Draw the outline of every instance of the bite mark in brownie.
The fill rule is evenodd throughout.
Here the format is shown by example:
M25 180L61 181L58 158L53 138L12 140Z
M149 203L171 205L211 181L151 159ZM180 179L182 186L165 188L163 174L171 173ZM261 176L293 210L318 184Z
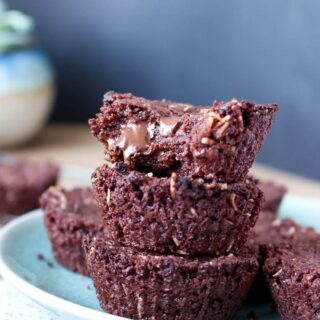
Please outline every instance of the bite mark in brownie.
M89 232L97 232L103 229L101 221L101 213L91 189L86 187L67 190L61 187L52 187L41 196L40 203L45 215L44 220L55 258L63 266L73 271L85 275L89 275L86 266L84 254L82 247L83 236Z
M101 307L106 311L116 315L127 317L133 319L173 319L180 320L207 319L224 320L233 319L243 302L258 268L257 251L244 247L238 255L231 254L217 258L189 258L170 255L161 255L148 253L131 248L121 247L112 242L107 241L102 235L86 235L84 243L84 247L86 254L87 264L90 271Z
M129 172L121 172L111 169L107 165L103 165L92 175L92 184L96 196L103 213L103 223L111 239L116 241L125 246L133 247L143 250L161 253L171 253L183 255L206 254L217 256L230 252L237 252L243 245L247 239L249 231L254 225L258 216L263 195L254 182L248 179L244 182L232 184L220 183L206 183L201 179L191 179L172 173L171 178L158 178L135 171Z
M146 173L151 172L157 176L168 176L173 172L186 176L217 180L229 183L243 181L272 123L277 106L273 104L260 105L234 99L226 103L214 102L212 106L200 107L163 100L159 101L136 97L129 93L123 94L109 92L105 95L101 113L97 114L95 119L90 119L89 124L93 135L104 144L107 160L115 166L126 167L130 170L135 170Z
M33 162L32 161L9 157L0 162L0 214L22 214L40 207L38 200L41 194L49 187L56 184L59 172L59 168L55 165L49 162Z

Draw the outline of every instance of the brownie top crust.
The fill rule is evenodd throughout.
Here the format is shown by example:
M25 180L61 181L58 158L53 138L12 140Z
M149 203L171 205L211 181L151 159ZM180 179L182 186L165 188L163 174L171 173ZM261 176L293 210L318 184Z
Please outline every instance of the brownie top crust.
M295 222L294 220L290 219L285 219L275 218L274 213L270 211L262 211L258 220L255 226L252 231L250 238L254 240L254 242L258 244L275 246L283 243L286 244L294 242L302 242L302 243L306 240L308 240L320 238L317 234L313 228L302 227Z
M273 104L261 105L234 99L226 103L215 101L211 106L203 107L163 100L150 100L134 96L130 93L120 94L113 92L108 92L104 97L104 102L96 118L88 120L93 135L105 145L106 158L109 162L127 166L131 170L135 170L162 175L169 174L174 171L180 171L187 176L211 177L220 176L222 181L239 181L239 176L244 177L252 163L272 122L274 114L278 107ZM230 168L236 172L222 172L234 162L236 158L240 159L241 167ZM247 141L251 146L246 145Z
M305 241L297 241L290 243L284 243L280 245L274 246L269 253L269 257L267 258L274 257L281 258L282 261L288 261L291 265L293 262L296 268L298 265L302 265L304 268L311 267L316 268L314 269L319 270L320 258L320 237L316 238L309 235L311 234L306 234Z
M62 187L56 186L50 188L41 196L40 200L41 208L46 212L55 212L63 214L74 215L80 216L92 220L101 220L101 212L99 208L93 193L92 189L88 187L75 188L70 190L67 190Z
M8 158L0 163L0 186L6 190L17 190L29 188L40 188L48 183L48 181L56 180L58 176L59 170L58 166L52 163L48 162L40 162L40 163L28 161L27 160L12 158Z
M275 255L277 256L282 255L289 259L294 258L294 260L299 258L302 262L309 257L312 257L312 261L316 261L320 262L320 235L311 227L303 227L299 225L292 219L275 219L272 212L261 211L261 217L260 217L249 238L249 243L261 246L260 247L260 253L264 259L269 256Z

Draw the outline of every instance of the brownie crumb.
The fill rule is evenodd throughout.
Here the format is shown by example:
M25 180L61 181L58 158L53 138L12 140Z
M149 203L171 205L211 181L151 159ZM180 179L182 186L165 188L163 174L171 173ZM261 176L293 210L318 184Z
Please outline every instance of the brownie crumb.
M42 261L46 262L47 266L50 268L54 268L54 264L50 261L46 260L45 256L41 253L38 253L37 256L36 256L39 261Z
M89 290L91 290L91 287L88 285L86 285L86 289Z
M40 262L41 261L45 260L45 258L43 254L39 253L37 254L37 258Z

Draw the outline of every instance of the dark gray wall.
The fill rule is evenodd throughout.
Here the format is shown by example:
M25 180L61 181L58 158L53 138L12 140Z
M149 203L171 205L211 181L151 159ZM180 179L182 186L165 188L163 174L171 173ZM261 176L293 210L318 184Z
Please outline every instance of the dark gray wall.
M136 94L152 98L167 98L207 105L214 99L242 98L262 102L278 102L281 106L281 111L259 157L260 161L320 179L320 31L320 2L316 0L303 1L279 0L222 1L202 0L58 0L51 1L34 0L10 0L11 6L25 11L35 16L38 23L38 31L42 45L49 53L56 67L59 84L59 94L53 120L85 120L96 112L101 102L102 95L106 90L130 91Z

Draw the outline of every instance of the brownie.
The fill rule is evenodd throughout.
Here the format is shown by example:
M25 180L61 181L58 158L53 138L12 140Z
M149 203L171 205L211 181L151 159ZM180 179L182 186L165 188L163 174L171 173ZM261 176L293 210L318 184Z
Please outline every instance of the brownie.
M283 243L268 247L266 258L263 268L267 283L282 320L290 320L294 319L305 320L313 320L320 319L320 247L320 236L315 236L312 232L308 231L304 233L305 238L289 243Z
M270 211L275 213L274 216L276 216L277 211L282 200L287 190L284 186L277 184L271 181L260 181L258 184L259 187L264 194L265 200L262 205L262 210Z
M238 255L231 254L217 258L208 257L192 258L170 255L160 255L139 251L133 248L123 247L109 241L102 235L95 236L87 235L84 241L87 263L101 306L104 310L115 315L127 317L133 319L173 319L177 320L200 319L207 319L224 320L233 319L243 302L250 287L258 268L257 253L254 249L244 247Z
M292 243L297 242L297 243L302 242L306 239L317 237L315 231L311 228L304 228L300 226L291 219L274 219L274 212L270 211L262 211L250 237L250 242L259 246L260 256L260 265L262 266L265 262L267 253L270 248L283 245L288 246ZM272 302L272 297L265 281L265 275L261 266L248 296L248 302L253 303L268 303Z
M33 162L8 156L6 159L0 162L0 214L21 214L35 209L39 207L39 203L38 200L41 194L49 187L56 184L58 177L59 169L56 165L49 162Z
M251 166L272 123L278 105L271 104L262 105L234 99L228 102L214 102L212 106L200 107L163 100L159 101L136 97L129 93L121 94L113 92L107 92L104 97L103 105L95 118L88 121L93 135L105 145L106 158L113 166L147 173L151 172L157 176L169 176L173 172L185 176L198 177L206 179L213 179L229 183L244 180L248 171Z
M92 176L93 189L103 213L103 223L108 232L111 239L125 246L133 247L143 250L161 253L171 253L183 255L206 254L217 256L230 252L236 252L242 247L246 240L250 229L254 226L258 216L262 199L262 193L253 181L248 180L244 182L231 184L221 183L206 183L201 179L192 180L173 173L170 178L162 177L155 177L135 171L127 172L121 172L111 169L106 165L102 165Z
M93 195L92 189L86 187L69 190L59 187L52 187L41 196L40 201L41 207L44 212L44 221L55 257L58 262L65 267L75 272L78 272L84 275L88 275L82 244L83 236L89 232L97 232L103 229L101 221L101 213L99 208Z

